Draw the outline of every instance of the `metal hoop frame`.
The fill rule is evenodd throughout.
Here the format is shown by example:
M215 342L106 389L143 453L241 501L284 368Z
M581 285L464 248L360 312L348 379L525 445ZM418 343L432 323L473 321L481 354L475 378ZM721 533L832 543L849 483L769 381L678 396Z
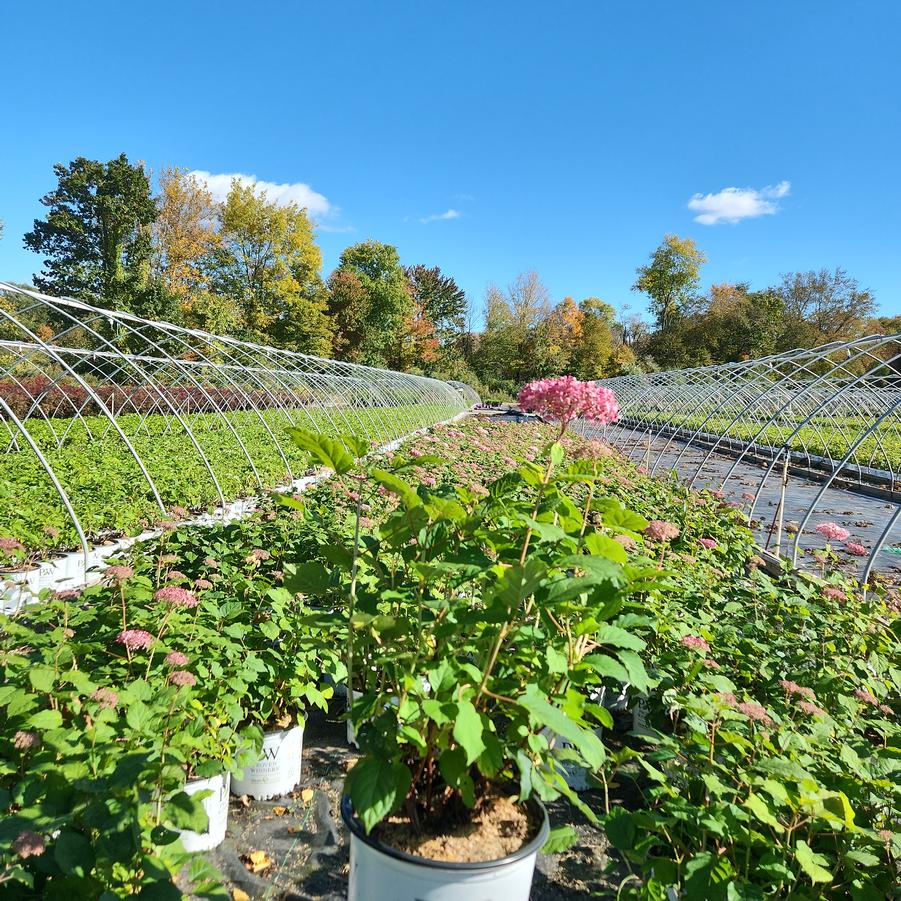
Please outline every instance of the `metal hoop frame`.
M259 491L275 485L262 475L247 433L249 416L282 463L277 484L291 483L299 474L292 465L287 425L295 425L336 434L355 434L379 446L465 412L479 402L478 394L467 385L315 357L101 308L70 298L58 298L0 281L0 436L2 467L14 467L24 454L37 461L73 524L85 555L92 539L64 476L53 469L52 454L79 433L88 441L117 440L137 466L145 486L130 486L151 498L162 515L168 506L189 506L161 489L151 461L143 459L136 436L183 434L188 451L196 454L222 509L231 499L223 485L223 465L204 450L203 434L218 430L245 462Z
M863 565L862 578L867 579L901 514L901 335L865 337L811 349L798 349L760 359L691 369L619 377L599 382L616 392L621 410L620 424L602 429L583 422L583 432L601 435L635 460L645 462L652 475L665 468L679 471L692 487L702 481L714 488L724 489L743 463L755 462L762 469L748 516L752 519L763 490L781 476L784 466L806 470L821 484L803 514L791 547L791 559L796 565L803 535L814 529L818 513L826 516L824 497L828 489L838 487L875 492L886 501L885 525ZM725 454L733 463L726 469L710 470ZM688 452L701 452L701 462L689 463Z

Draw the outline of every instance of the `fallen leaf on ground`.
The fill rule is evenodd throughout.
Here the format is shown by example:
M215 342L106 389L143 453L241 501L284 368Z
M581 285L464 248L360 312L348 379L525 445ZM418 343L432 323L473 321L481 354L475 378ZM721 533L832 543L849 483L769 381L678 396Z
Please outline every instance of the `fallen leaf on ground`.
M265 851L261 850L251 851L245 858L244 863L246 868L255 874L263 872L273 865L273 861Z
M310 802L314 796L314 790L309 788L302 790L301 795L301 800L306 803Z
M278 805L273 808L273 813L277 816L282 816L286 815L289 811L288 807L282 805Z
M232 893L232 897L233 901L250 901L250 896L246 892L239 888L235 888Z

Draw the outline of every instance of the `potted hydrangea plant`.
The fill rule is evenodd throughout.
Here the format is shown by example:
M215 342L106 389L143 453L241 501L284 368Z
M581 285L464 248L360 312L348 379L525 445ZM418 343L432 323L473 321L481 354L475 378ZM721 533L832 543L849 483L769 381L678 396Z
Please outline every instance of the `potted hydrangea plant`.
M604 765L605 748L595 729L613 724L609 712L590 699L606 680L647 684L638 652L644 643L616 621L625 596L651 584L658 571L629 567L626 551L613 535L630 532L614 505L598 505L595 491L604 461L586 459L567 462L559 439L548 446L543 464L524 463L489 486L484 495L459 487L414 487L401 477L410 461L394 460L389 470L354 460L357 444L295 433L297 443L334 471L394 493L401 506L363 543L357 525L347 555L330 554L344 574L336 590L347 602L335 617L343 626L349 680L361 664L373 675L351 710L362 755L347 776L341 814L351 834L350 899L469 898L480 885L511 901L528 898L537 851L548 840L549 826L542 802L563 796L593 816L566 782L566 767L577 764L595 772ZM531 388L526 398L560 422L559 438L576 415L610 422L616 415L615 398L603 388L570 380L551 380ZM335 602L335 578L318 578L309 562L294 571L303 590Z

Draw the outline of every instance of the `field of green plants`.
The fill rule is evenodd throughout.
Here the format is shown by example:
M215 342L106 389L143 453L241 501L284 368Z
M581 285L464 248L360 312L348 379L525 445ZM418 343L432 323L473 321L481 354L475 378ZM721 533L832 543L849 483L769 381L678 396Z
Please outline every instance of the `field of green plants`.
M653 432L664 426L671 428L700 429L703 434L724 436L740 442L753 441L757 444L780 448L788 441L790 447L802 455L812 455L839 461L855 446L849 458L850 464L893 472L901 472L901 435L894 420L890 419L872 431L858 444L858 439L864 431L873 428L873 419L842 416L834 419L826 417L816 418L795 433L796 422L784 422L768 425L747 419L734 422L732 417L716 417L677 415L658 420L630 415L630 424L637 422L647 423Z
M181 418L193 432L196 445L175 415L119 415L116 421L145 465L165 507L201 511L221 502L216 481L226 502L258 492L260 484L268 488L287 482L290 472L296 479L306 473L307 457L285 439L285 428L296 425L329 434L348 433L370 435L381 443L455 415L459 409L422 404L391 407L332 407L285 410L237 411L225 414L183 414ZM105 417L94 416L81 419L28 419L28 430L60 481L89 537L136 534L165 516L133 454ZM76 530L44 467L22 436L17 435L17 451L0 453L0 534L20 541L28 551L79 546Z
M184 852L177 830L205 826L199 802L182 791L187 778L240 768L258 752L263 726L331 703L336 682L364 693L351 712L361 750L346 787L368 830L409 803L408 791L467 806L488 779L522 799L560 800L567 812L547 847L561 849L576 838L571 824L588 820L604 830L610 843L607 897L654 899L883 899L896 897L901 849L901 628L895 599L875 589L865 594L837 571L824 578L766 574L739 513L712 495L647 477L600 443L556 435L550 427L469 421L417 435L395 452L355 461L369 442L332 442L310 433L295 433L297 469L329 464L339 473L298 498L268 504L251 518L224 526L182 528L136 549L93 587L49 598L0 623L0 892L11 898L179 898L189 882L195 897L228 898L222 879L203 857ZM622 731L601 701L601 689L639 705L648 722L639 731ZM177 483L188 466L169 449L158 461ZM575 792L564 777L575 766L588 772L589 791Z

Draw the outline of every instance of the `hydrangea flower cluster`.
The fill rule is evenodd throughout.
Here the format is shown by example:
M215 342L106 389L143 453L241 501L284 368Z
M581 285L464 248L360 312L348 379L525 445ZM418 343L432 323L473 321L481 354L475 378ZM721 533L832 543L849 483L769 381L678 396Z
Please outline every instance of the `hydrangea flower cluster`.
M643 533L653 540L661 542L673 540L679 536L681 530L674 524L666 521L658 520L652 520L648 524Z
M158 590L154 595L155 600L168 603L177 606L182 606L190 608L196 607L198 603L198 598L191 592L187 590L176 586L168 585Z
M844 541L850 536L850 532L835 522L827 522L821 524L816 527L817 532L827 538L827 540Z
M130 651L149 648L153 642L153 636L148 632L144 630L126 629L118 634L116 641L124 646Z
M109 565L103 573L105 579L112 584L120 585L135 575L132 567L124 565Z
M703 547L709 550L714 549L718 547L718 543L715 539L707 537L703 537L698 539L698 543Z
M693 649L706 654L710 652L710 645L706 640L699 636L689 634L682 637L680 641L683 646Z
M547 419L561 423L562 431L574 419L581 418L604 424L615 422L620 413L614 392L592 382L580 381L571 375L535 381L525 386L519 393L518 402L523 410L535 412Z

